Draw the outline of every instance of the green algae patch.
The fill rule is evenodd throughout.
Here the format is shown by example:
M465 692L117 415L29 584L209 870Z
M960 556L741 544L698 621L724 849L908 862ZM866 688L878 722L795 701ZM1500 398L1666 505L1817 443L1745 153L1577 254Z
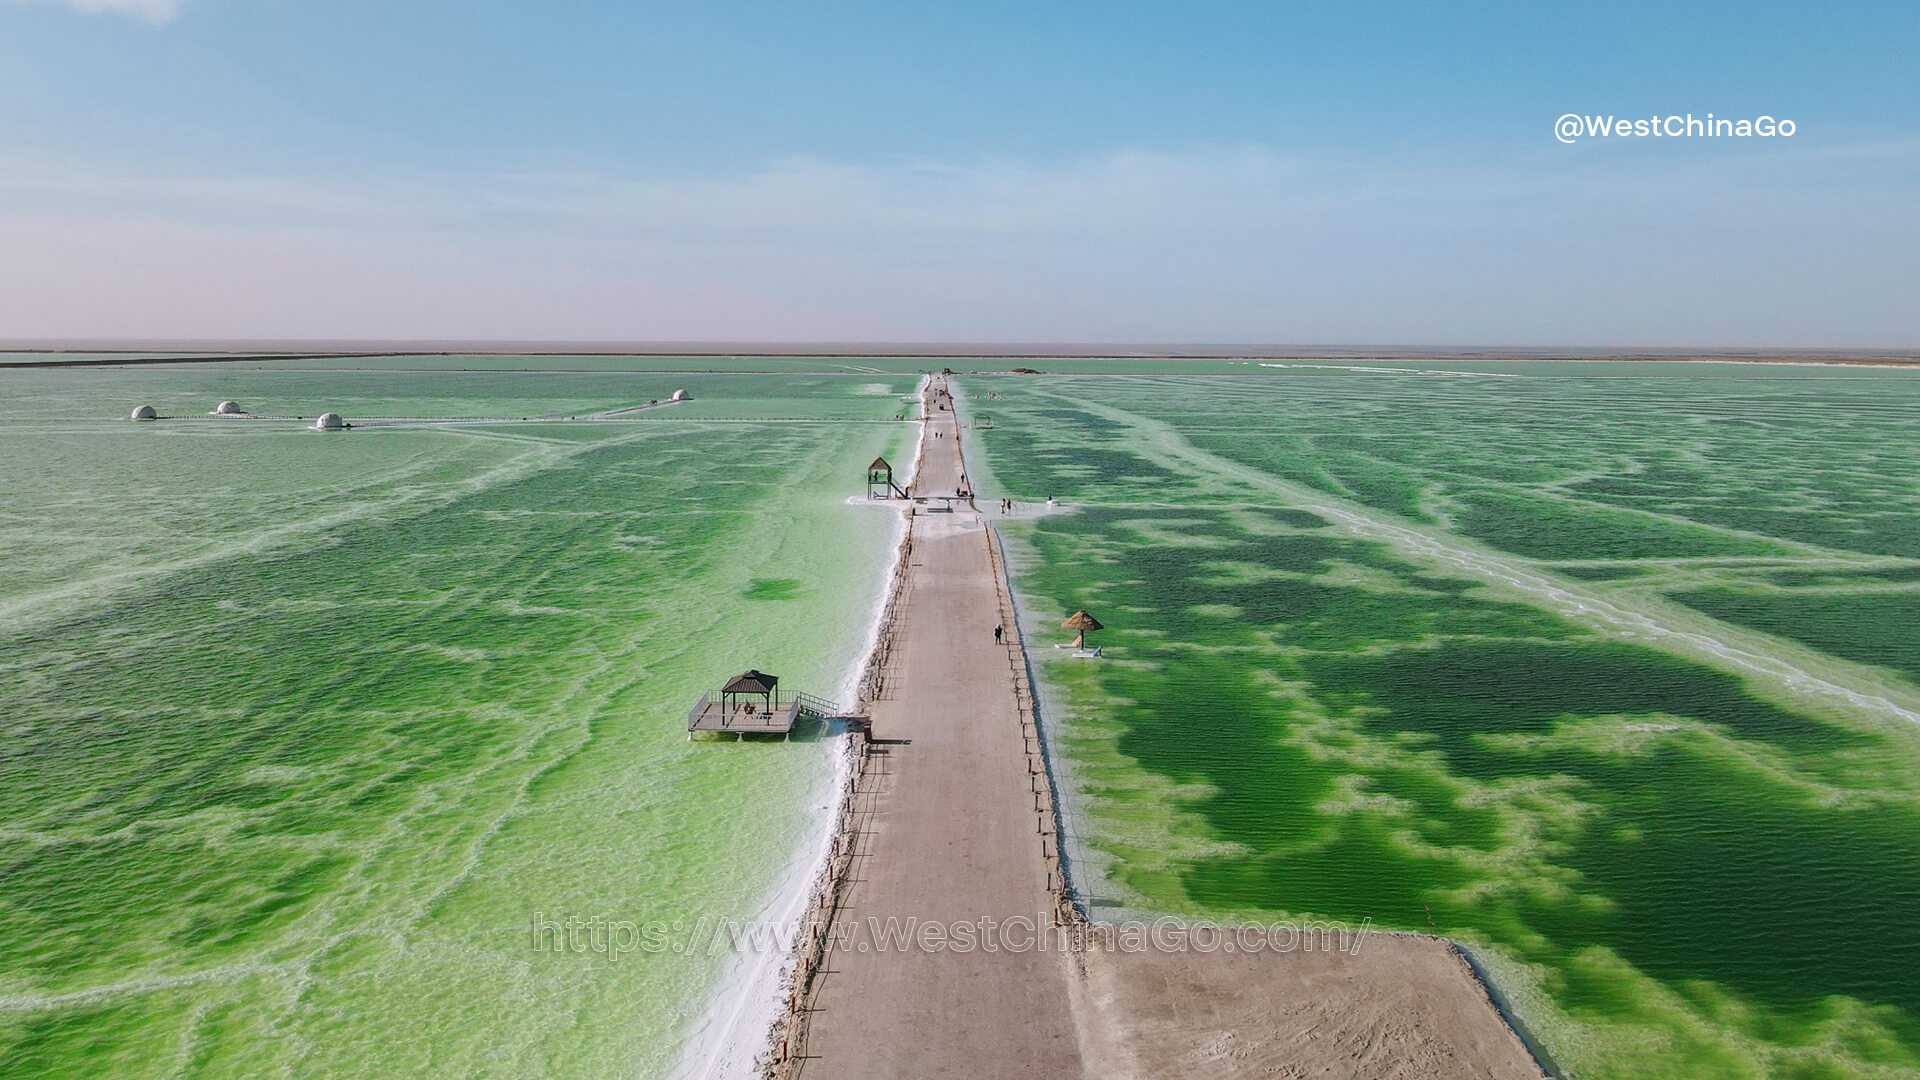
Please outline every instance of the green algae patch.
M1315 377L1291 379L962 379L968 393L997 392L994 429L973 433L1009 497L1059 496L1073 512L1006 523L1022 608L1035 626L1084 606L1108 624L1109 658L1090 661L1036 649L1051 736L1064 756L1069 823L1082 848L1074 872L1096 915L1134 910L1222 918L1314 918L1442 933L1472 944L1554 1056L1581 1077L1904 1076L1920 1058L1920 740L1901 710L1920 716L1911 645L1913 570L1886 558L1920 520L1920 382L1697 377L1559 379L1550 364L1501 381ZM1717 418L1737 414L1764 425L1778 452L1758 455Z

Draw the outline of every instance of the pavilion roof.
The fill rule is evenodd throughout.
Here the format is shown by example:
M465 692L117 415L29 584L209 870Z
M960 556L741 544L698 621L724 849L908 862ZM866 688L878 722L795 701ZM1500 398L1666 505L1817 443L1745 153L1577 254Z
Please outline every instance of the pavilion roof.
M761 672L756 669L751 669L731 679L721 691L728 694L743 693L766 694L772 693L778 682L778 678Z

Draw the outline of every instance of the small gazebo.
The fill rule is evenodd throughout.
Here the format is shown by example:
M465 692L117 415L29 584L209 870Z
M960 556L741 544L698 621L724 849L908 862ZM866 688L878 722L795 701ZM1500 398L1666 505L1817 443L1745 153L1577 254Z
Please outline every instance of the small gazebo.
M687 730L690 736L696 732L747 734L789 734L799 721L816 722L840 716L855 721L840 704L801 692L782 694L778 691L779 678L755 669L750 669L727 681L721 689L704 691L687 716Z
M1078 610L1061 624L1063 628L1072 629L1078 632L1072 646L1077 649L1084 649L1086 634L1103 629L1103 624L1084 610Z
M758 699L757 708L763 715L773 711L773 701L778 678L752 668L726 683L721 692L722 710L726 713L738 712L743 706L751 707L756 704L753 699Z
M867 468L867 497L871 499L877 497L883 499L891 497L907 498L906 492L894 482L892 465L883 457L877 457Z

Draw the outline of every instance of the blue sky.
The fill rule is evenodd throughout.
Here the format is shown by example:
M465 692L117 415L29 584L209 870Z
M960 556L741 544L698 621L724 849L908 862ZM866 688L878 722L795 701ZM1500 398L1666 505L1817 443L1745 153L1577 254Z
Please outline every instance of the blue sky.
M0 338L153 336L1258 342L1469 345L1920 346L1920 80L1913 77L1920 4L1609 4L666 4L229 0L0 0ZM1554 120L1565 114L1790 118L1791 138L1553 138Z

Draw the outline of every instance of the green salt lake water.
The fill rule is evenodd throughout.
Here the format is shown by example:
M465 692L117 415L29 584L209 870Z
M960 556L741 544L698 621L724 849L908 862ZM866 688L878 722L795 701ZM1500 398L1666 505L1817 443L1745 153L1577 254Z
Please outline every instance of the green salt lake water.
M798 689L840 695L862 651L898 524L892 514L846 504L873 455L910 456L912 375L663 375L632 371L538 373L411 370L326 371L295 363L0 373L0 1005L0 1074L11 1076L509 1075L662 1076L721 1037L707 1013L736 964L728 955L576 955L533 948L533 914L633 921L752 917L796 871L825 822L831 742L688 742L683 715L700 691L751 665ZM218 399L285 416L510 418L578 415L666 397L682 387L695 401L620 421L372 427L321 435L293 422L206 419ZM186 419L134 425L124 417L140 401Z
M1667 364L1385 363L1315 362L1309 367L1161 367L1129 376L969 377L956 384L993 427L971 433L976 486L988 496L1057 497L1071 510L1008 525L1028 620L1042 630L1082 606L1109 624L1097 663L1038 650L1053 731L1067 762L1079 885L1099 916L1134 910L1219 918L1318 918L1445 934L1470 944L1560 1066L1581 1078L1920 1076L1920 501L1920 377L1886 370Z
M750 664L811 692L838 693L857 659L893 539L893 515L845 504L873 455L908 458L914 360L746 360L772 373L685 373L726 360L436 357L0 373L0 1005L0 1075L665 1075L721 1040L735 960L723 955L572 955L533 948L533 913L630 920L752 917L806 861L831 773L830 744L686 742L681 717L702 688ZM976 487L1075 508L1008 528L1031 622L1087 606L1111 626L1098 664L1041 653L1052 728L1069 759L1080 884L1103 915L1135 910L1217 917L1315 917L1445 933L1473 945L1557 1061L1579 1076L1915 1076L1920 1065L1920 572L1920 379L1883 369L1458 361L1035 361L1050 371L1124 369L1126 376L966 377ZM267 414L461 420L313 434L296 422L205 419L222 397ZM695 401L613 422L555 420L666 397L684 387ZM183 419L136 426L123 418L140 401Z

